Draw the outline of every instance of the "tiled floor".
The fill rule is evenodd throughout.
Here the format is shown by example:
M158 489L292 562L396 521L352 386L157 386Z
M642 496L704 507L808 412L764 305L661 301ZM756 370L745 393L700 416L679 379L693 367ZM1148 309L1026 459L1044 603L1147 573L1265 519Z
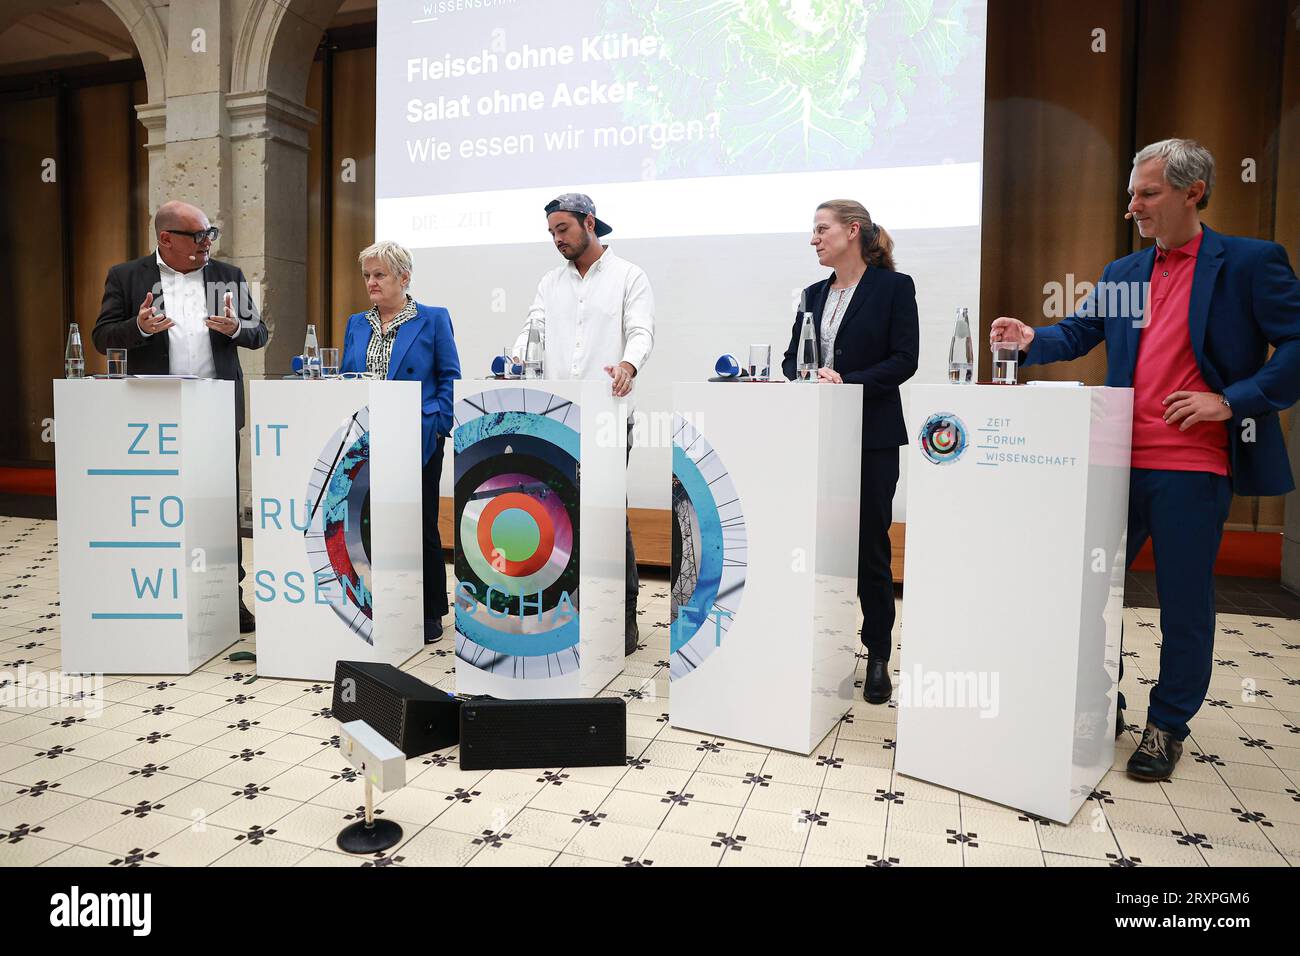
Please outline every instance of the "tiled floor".
M1070 825L1061 826L898 775L892 769L896 710L859 703L809 758L679 731L667 725L667 584L645 576L641 605L643 644L606 692L628 698L628 766L611 768L460 772L454 749L410 761L406 788L379 797L379 813L402 824L405 841L379 858L356 859L336 851L334 839L363 803L362 786L335 751L327 685L250 678L252 668L219 658L188 677L109 677L96 718L70 700L42 710L0 706L0 864L15 866L280 865L662 866L829 865L1103 866L1140 864L1285 866L1300 863L1300 620L1221 613L1211 701L1193 721L1193 734L1173 782L1141 785L1113 769ZM55 524L26 518L0 518L0 695L34 685L60 664ZM1158 616L1141 607L1127 610L1126 689L1132 731L1143 725L1146 688L1158 658ZM409 661L406 670L450 690L454 658L449 638ZM1114 766L1121 769L1136 743L1133 731L1123 738Z

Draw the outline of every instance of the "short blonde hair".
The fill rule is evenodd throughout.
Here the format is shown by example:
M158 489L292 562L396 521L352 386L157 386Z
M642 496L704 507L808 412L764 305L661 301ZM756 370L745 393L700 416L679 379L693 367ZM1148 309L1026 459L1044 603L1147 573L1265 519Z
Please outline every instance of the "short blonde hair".
M413 271L413 261L410 253L406 248L395 242L388 240L380 240L362 250L359 255L358 262L363 266L366 259L377 258L395 275L405 274L407 278L403 284L403 288L409 287L411 275Z

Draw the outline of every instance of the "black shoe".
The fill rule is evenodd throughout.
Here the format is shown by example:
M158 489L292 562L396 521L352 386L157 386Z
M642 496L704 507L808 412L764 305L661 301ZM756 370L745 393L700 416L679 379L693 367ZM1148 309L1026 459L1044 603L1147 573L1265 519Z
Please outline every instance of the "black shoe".
M1124 733L1127 728L1125 720L1125 716L1122 708L1117 708L1117 713L1115 727L1115 739L1118 740Z
M245 634L254 632L256 628L255 616L249 611L241 596L239 604L239 629L241 634Z
M625 656L629 656L636 651L639 643L639 626L634 617L626 621L625 626Z
M1129 776L1146 781L1161 781L1169 779L1182 753L1182 742L1174 738L1171 732L1162 730L1148 721L1144 730L1141 743L1126 765Z
M426 619L424 623L424 644L429 645L435 643L441 639L443 635L443 626L440 619Z
M892 684L888 671L888 661L869 656L866 671L863 688L863 697L866 702L877 705L888 703L892 694Z

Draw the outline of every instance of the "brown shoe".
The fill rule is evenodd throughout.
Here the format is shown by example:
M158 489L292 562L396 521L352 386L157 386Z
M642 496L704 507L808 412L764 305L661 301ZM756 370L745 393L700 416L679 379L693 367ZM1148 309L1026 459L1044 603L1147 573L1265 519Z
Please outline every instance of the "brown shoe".
M1172 732L1163 730L1148 721L1138 748L1130 758L1127 765L1128 774L1137 779L1147 781L1161 781L1169 779L1182 753L1182 742L1174 738Z

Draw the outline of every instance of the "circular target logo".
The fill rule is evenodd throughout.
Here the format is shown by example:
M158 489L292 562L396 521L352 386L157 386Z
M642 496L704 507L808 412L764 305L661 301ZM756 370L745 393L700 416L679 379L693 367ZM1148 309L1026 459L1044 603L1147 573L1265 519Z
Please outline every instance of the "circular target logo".
M922 453L933 464L951 464L961 457L967 446L967 431L961 420L952 413L942 412L928 416L922 428L919 437L919 442Z
M580 408L541 389L505 388L461 398L455 407L454 499L457 657L475 668L517 679L548 679L575 671L579 668Z

